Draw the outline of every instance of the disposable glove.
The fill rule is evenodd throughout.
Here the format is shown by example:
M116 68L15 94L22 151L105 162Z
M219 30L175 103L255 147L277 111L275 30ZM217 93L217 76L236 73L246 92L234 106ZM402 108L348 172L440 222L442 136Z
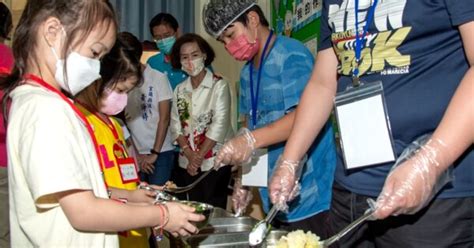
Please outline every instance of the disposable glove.
M445 170L443 166L439 166L445 163L443 156L443 151L447 148L443 141L436 139L431 139L429 135L418 139L409 146L399 158L386 179L384 186L380 195L377 200L374 216L379 219L383 219L391 215L408 214L414 214L427 205L433 197L444 185L452 180L451 169Z
M235 183L234 184L232 197L233 209L237 217L242 215L246 212L245 211L253 197L252 193L248 187L242 186L242 181L240 177L235 179Z
M301 161L292 161L284 159L280 156L277 162L277 164L270 181L269 188L270 199L273 204L277 206L277 209L284 212L288 212L288 207L287 203L295 198L300 192L301 187L298 180L301 174L302 168L305 160Z
M230 140L225 143L216 156L214 162L214 168L218 169L219 168L226 165L237 165L246 164L250 162L254 153L255 149L255 139L250 130L246 128L241 128L236 136Z

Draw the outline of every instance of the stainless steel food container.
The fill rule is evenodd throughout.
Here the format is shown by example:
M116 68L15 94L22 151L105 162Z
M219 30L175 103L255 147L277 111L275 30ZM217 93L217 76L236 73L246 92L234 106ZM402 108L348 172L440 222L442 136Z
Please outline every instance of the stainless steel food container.
M222 209L216 208L214 213L211 217L207 226L201 229L199 233L186 238L174 239L171 240L171 247L207 247L238 248L242 247L249 248L248 238L252 228L258 221L250 217L235 217L230 213ZM287 231L277 230L271 230L267 237L266 242L258 247L275 247L276 242L280 239L280 237L287 234Z

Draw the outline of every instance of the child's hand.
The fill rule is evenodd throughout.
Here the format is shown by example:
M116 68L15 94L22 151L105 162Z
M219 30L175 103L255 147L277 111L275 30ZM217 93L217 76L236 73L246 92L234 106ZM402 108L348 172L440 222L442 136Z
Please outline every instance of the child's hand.
M202 215L194 213L195 209L189 206L182 204L174 202L169 202L165 204L168 208L169 214L169 222L165 225L164 229L169 232L175 237L180 236L186 236L197 233L198 229L190 222L197 222L202 221L206 218Z

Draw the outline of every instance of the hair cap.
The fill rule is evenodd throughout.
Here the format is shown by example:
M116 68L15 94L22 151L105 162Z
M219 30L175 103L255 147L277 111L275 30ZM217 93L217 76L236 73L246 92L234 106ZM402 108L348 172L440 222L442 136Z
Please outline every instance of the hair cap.
M214 38L218 38L226 28L236 20L240 16L253 6L256 5L256 0L209 0L209 2L204 6L203 11L203 22L206 32L213 36Z

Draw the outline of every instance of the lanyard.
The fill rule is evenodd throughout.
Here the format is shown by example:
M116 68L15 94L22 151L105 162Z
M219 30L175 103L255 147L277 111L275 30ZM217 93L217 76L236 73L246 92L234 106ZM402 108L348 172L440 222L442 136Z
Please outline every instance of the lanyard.
M107 126L113 135L115 139L115 143L120 146L120 148L123 152L126 157L128 157L129 156L126 148L126 144L120 140L120 137L118 132L114 124L112 119L108 116L106 116L107 120L109 120L109 123L103 118L98 114L90 109L85 105L82 103L78 101L75 102L79 104L93 115L101 122Z
M368 12L365 26L364 26L362 35L363 36L359 35L359 23L358 18L359 4L359 0L355 0L355 29L356 37L355 44L356 42L355 53L355 66L353 69L353 86L357 88L360 84L359 79L359 69L361 54L362 46L362 42L365 41L368 29L369 26L372 21L377 3L378 0L374 0L374 4L370 7Z
M113 135L116 140L118 141L119 139L118 131L116 130L115 126L109 116L104 117L109 121L109 123L100 116L95 112L90 109L85 105L82 103L78 101L75 101L78 103L84 108L97 118L99 121L103 123L109 128Z
M253 129L255 129L257 124L257 113L259 94L261 74L263 66L263 62L265 58L266 51L273 35L273 30L270 30L270 33L266 41L260 60L257 79L257 85L255 91L255 95L254 92L253 71L253 60L250 61L250 67L249 71L250 77L250 88L252 111L251 113Z
M42 87L56 94L69 105L85 125L92 140L94 145L95 150L99 164L100 169L106 189L108 188L106 181L104 177L104 166L101 159L99 150L99 146L93 131L92 127L82 112L74 105L72 101L68 98L61 92L47 83L42 79L32 74L27 74L24 78L29 80L33 80L34 81Z

